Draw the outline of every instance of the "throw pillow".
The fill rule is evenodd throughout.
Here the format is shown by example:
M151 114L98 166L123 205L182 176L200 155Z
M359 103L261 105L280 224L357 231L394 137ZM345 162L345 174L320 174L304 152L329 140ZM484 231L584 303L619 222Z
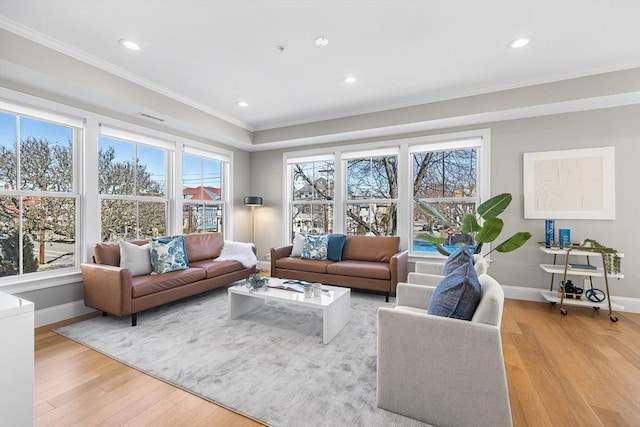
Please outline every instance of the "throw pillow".
M338 234L330 234L328 239L327 256L327 260L337 261L341 261L343 249L346 241L346 235Z
M465 265L461 265L455 270L443 278L443 279L436 287L428 306L428 314L445 317L467 320L471 320L480 301L481 295L481 286L472 263L468 263Z
M445 276L456 270L456 269L462 265L465 265L469 263L473 266L473 256L469 252L466 246L462 246L449 256L443 267L443 275Z
M171 239L151 239L151 261L153 272L152 274L159 274L186 269L188 266L183 236L179 236Z
M300 233L297 233L294 239L292 251L290 256L293 257L300 257L302 256L302 252L305 241L305 235Z
M301 257L304 258L319 260L327 260L328 235L307 235L305 238L305 242L302 251Z
M126 268L131 270L132 276L137 276L150 274L152 270L150 254L150 244L138 245L124 241L119 241L120 251L120 267Z

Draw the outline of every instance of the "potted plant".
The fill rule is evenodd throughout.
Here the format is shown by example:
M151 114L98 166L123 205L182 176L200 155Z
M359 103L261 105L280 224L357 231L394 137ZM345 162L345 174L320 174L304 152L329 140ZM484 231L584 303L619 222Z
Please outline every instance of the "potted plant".
M428 215L434 218L435 222L448 228L458 226L462 234L469 234L475 243L474 254L480 254L484 243L490 243L495 241L503 230L504 222L498 216L508 207L512 200L511 193L502 193L482 203L477 209L476 214L468 213L464 215L460 224L451 224L432 206L426 201L419 199L414 199L418 206ZM503 252L511 252L524 245L532 237L530 232L517 232L496 246L489 252L485 256L494 251ZM418 236L432 243L442 255L448 256L452 253L444 245L448 238L428 233L422 233Z

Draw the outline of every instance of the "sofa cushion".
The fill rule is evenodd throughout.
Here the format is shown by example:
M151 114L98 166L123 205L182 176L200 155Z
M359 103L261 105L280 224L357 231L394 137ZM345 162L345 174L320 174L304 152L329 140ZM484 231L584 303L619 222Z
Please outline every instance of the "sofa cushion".
M187 254L189 262L193 262L208 259L210 260L216 258L220 255L224 242L224 237L222 233L217 232L195 233L184 235Z
M437 285L428 305L428 314L445 317L467 320L471 320L480 301L482 293L480 284L472 262L468 262L459 266L458 268L443 278L441 282Z
M304 258L316 260L327 260L328 235L307 235L305 238L305 242L303 248L301 257Z
M392 256L399 252L400 238L396 236L359 236L349 235L346 239L342 255L342 260L356 260L376 262L390 262Z
M136 298L162 291L174 288L198 281L206 278L206 273L204 269L196 268L188 268L188 269L171 272L159 275L151 275L139 276L132 278L132 297Z
M346 240L346 235L340 234L330 234L328 238L327 259L333 261L342 261L342 254Z
M138 245L124 241L119 241L120 249L120 267L127 268L131 271L132 276L146 275L152 273L152 268L150 254L150 244Z
M201 268L206 271L206 277L209 278L217 277L226 274L241 270L244 268L238 261L233 261L229 260L225 261L211 260L202 260L204 261L190 262L188 266L193 267Z
M297 233L294 239L292 250L290 256L295 257L301 257L304 244L306 239L305 240L305 235L301 233Z
M161 274L185 269L188 267L187 256L185 248L185 244L183 236L179 236L171 239L151 239L151 262L153 270L152 274Z
M318 273L326 273L328 265L334 264L333 261L310 260L308 259L292 257L286 257L275 260L275 264L276 268L309 272Z
M388 280L391 278L390 268L388 263L384 263L352 260L345 260L340 262L336 262L328 265L326 270L327 274L367 278L375 279Z

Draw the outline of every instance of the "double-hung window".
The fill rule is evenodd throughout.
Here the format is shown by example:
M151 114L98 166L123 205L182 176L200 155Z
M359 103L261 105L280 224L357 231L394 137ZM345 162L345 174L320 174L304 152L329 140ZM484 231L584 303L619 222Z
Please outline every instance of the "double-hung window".
M482 146L482 138L473 138L443 143L411 146L413 204L412 249L414 253L436 253L435 247L424 238L427 233L432 235L446 238L445 246L452 250L462 243L472 247L475 243L470 235L461 233L462 219L466 213L475 213L480 200L479 179L479 158ZM415 199L425 202L443 216L445 221L440 221L419 206Z
M82 133L83 121L15 107L16 109L0 110L0 276L15 276L78 267L78 236L79 187L76 163L76 153Z
M163 236L168 233L169 196L168 192L169 174L169 162L172 144L167 142L107 127L102 124L99 140L98 168L99 190L101 209L101 237L103 241L125 240Z
M346 165L346 217L345 230L347 234L362 235L397 235L398 172L397 168L398 162L397 149L391 150L377 150L371 154L363 153L345 153L342 158Z
M335 170L333 156L320 156L310 159L289 159L287 163L289 201L291 233L292 237L299 233L309 233L316 234L333 232L334 226L334 174Z
M225 178L228 174L224 172L229 168L228 158L211 153L185 147L185 151L183 155L182 222L183 233L224 232L224 221L225 203L227 194Z

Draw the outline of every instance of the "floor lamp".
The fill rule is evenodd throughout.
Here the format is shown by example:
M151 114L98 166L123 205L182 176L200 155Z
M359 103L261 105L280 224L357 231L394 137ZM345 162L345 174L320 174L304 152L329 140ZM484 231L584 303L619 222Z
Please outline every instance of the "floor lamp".
M255 196L244 196L244 202L245 206L251 206L251 243L254 243L254 224L255 206L263 206L263 198Z

